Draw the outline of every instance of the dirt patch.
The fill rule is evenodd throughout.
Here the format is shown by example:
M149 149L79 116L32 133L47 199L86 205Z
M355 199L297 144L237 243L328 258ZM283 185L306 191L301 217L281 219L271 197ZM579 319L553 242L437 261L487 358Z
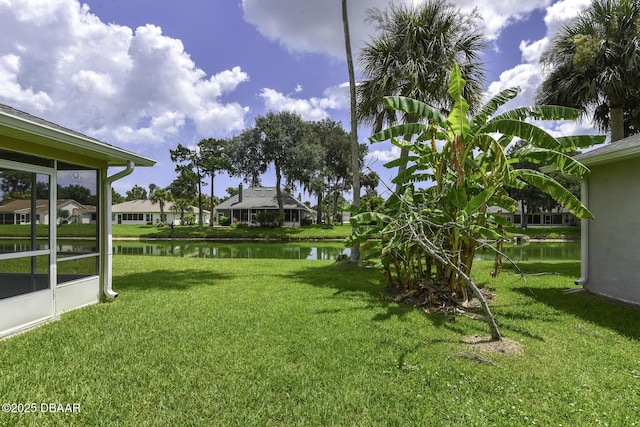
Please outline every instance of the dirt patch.
M523 351L521 343L505 338L500 341L492 341L490 337L470 336L463 338L462 341L475 349L482 351L493 353L515 355L522 355Z
M480 308L480 301L475 297L463 304L461 298L453 292L447 285L438 284L422 281L413 284L412 288L389 286L385 289L387 299L395 302L409 305L427 313L439 312L448 315L469 317L477 320L486 321L486 317ZM493 341L490 337L470 336L461 340L475 350L497 354L520 355L524 353L521 343L504 338L500 341ZM495 297L493 288L481 288L480 290L487 302L491 302Z
M476 318L483 320L484 316L478 312L480 308L480 301L474 297L468 301L463 302L462 298L455 293L446 285L429 282L421 281L414 284L411 288L392 286L388 286L385 288L388 299L392 301L405 304L410 305L427 313L440 312L447 314L460 315ZM494 299L493 289L489 288L481 288L480 290L487 301L489 302Z

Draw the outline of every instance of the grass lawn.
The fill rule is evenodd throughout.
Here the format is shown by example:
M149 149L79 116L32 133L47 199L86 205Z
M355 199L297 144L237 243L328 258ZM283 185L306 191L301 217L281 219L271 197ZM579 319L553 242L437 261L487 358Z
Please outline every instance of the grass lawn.
M523 231L521 227L507 227L507 235L512 236L526 236L533 239L560 239L579 240L581 236L581 226L529 226Z
M284 240L338 240L343 239L351 233L351 227L347 224L336 225L332 228L326 228L321 225L315 225L304 227L293 227L273 228L251 227L244 228L230 227L221 227L175 226L173 232L167 227L161 228L151 225L125 225L113 224L113 233L115 237L138 237L143 239L164 238L196 238L219 239L261 239ZM580 239L580 227L562 227L530 226L524 231L518 227L509 227L506 233L510 236L526 236L537 239ZM92 237L96 235L96 225L81 224L66 224L58 227L58 236L63 237ZM4 237L28 237L30 232L30 227L23 225L3 225L0 230L0 234ZM48 236L48 228L44 225L37 225L37 235L43 237Z
M80 414L0 414L0 425L51 426L63 425L96 426L234 426L307 425L322 426L443 425L447 426L582 425L637 426L640 402L640 311L585 295L562 293L578 276L579 262L521 263L527 273L555 272L559 274L529 276L528 286L507 271L496 279L489 278L491 262L477 262L474 275L478 282L496 289L492 308L504 336L523 345L522 355L486 354L460 341L467 335L488 335L486 324L466 318L424 313L381 298L381 273L320 261L196 259L170 259L159 257L117 256L114 261L114 287L121 295L112 303L92 306L63 315L61 320L0 342L0 403L81 403ZM495 365L478 362L460 355L477 354L491 360Z
M221 227L175 226L173 231L168 227L158 228L152 225L123 225L113 224L113 236L124 237L159 238L189 238L230 239L272 239L283 240L327 239L342 239L351 233L351 227L347 225L337 225L332 228L326 228L320 225L300 227L265 228L259 227Z

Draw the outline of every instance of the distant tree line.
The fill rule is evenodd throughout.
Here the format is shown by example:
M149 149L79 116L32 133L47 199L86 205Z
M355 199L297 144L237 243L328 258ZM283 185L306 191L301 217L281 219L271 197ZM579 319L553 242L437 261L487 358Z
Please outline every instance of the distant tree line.
M280 218L285 219L281 192L286 191L293 195L303 191L317 198L317 222L333 222L341 214L340 206L346 202L343 194L353 186L353 163L351 157L350 137L339 122L327 119L319 121L305 121L297 114L289 112L271 113L255 118L255 125L236 136L224 139L207 138L200 140L194 148L181 144L170 150L170 156L175 165L176 178L165 189L151 183L149 189L136 185L128 191L124 197L114 191L113 204L128 200L149 200L160 205L162 216L165 203L169 201L183 214L193 205L199 206L198 224L204 224L202 213L207 209L213 212L215 206L223 201L214 195L215 177L222 172L255 186L261 185L261 175L270 170L274 171L276 179L276 189ZM359 170L360 180L367 193L362 200L366 207L382 205L377 191L378 179L375 173L364 174ZM359 163L361 166L367 151L366 145L359 144ZM226 188L227 198L236 195L238 191L237 187Z

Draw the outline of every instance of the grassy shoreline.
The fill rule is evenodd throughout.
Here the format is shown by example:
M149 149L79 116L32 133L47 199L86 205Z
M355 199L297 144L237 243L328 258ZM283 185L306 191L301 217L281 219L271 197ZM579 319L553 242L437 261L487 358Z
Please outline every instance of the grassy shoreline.
M62 425L127 425L146 426L173 425L546 425L634 425L640 406L640 311L581 293L564 293L579 274L579 262L524 262L519 265L528 275L527 284L507 270L495 280L490 277L492 262L477 262L472 273L479 284L493 288L496 297L491 306L504 336L523 345L523 355L486 354L462 342L463 336L488 336L486 324L467 318L424 313L384 298L381 272L324 261L176 259L118 256L114 257L114 287L121 295L111 304L100 304L64 314L61 320L0 342L0 401L81 403L80 414L0 414L1 425L49 426ZM490 365L460 356L468 353L481 355L496 364Z
M331 228L319 225L304 227L263 228L259 227L219 227L177 226L172 230L168 227L158 227L151 225L125 225L113 224L113 238L164 239L193 239L216 240L278 240L282 241L309 240L342 240L351 233L351 227L347 224L336 225ZM580 240L580 227L529 227L524 231L516 227L512 227L507 230L507 237L524 236L530 239L541 240L550 239L573 240ZM96 232L95 226L87 225L66 224L58 227L58 237L63 238L91 238ZM28 238L31 227L22 225L3 225L1 229L2 238ZM47 226L37 225L37 236L45 238L48 234Z

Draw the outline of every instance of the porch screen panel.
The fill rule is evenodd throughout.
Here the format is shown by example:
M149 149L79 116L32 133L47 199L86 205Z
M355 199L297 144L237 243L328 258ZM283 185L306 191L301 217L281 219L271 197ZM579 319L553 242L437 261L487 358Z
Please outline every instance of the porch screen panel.
M30 165L21 166L17 163L1 162L0 167L0 300L49 288L49 270L50 258L48 217L50 213L49 208L49 193L50 175L36 173Z
M57 174L57 222L56 226L57 234L57 283L62 284L85 277L98 275L99 270L99 261L98 218L99 209L98 180L99 175L97 170L76 165L59 162Z

